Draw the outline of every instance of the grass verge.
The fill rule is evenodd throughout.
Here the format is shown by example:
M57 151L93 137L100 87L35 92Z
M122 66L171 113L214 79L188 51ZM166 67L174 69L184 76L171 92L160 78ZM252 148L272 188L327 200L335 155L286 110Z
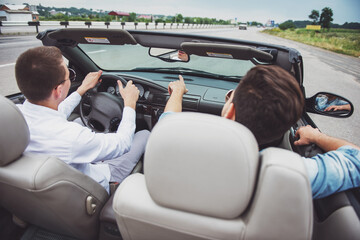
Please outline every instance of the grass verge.
M320 31L308 30L303 28L299 29L293 29L281 30L278 28L269 29L263 30L263 32L269 34L303 43L314 46L329 50L335 52L352 56L360 57L360 30L340 29L331 29L328 31Z

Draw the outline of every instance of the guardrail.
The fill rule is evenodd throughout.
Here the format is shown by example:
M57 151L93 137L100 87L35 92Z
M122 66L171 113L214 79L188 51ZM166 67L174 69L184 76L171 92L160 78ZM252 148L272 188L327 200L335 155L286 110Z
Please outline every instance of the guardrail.
M152 22L148 23L142 22L108 22L86 21L38 21L34 22L18 21L0 21L0 34L4 33L8 33L15 32L19 30L23 32L37 32L45 30L51 28L99 28L128 29L149 30L172 29L210 28L232 28L236 26L232 25L226 25L204 24L173 23L158 23Z

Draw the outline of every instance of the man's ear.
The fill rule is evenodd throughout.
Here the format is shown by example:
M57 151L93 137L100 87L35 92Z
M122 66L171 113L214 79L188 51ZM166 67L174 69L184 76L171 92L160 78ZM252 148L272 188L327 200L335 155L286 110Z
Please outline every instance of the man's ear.
M230 103L230 104L224 116L226 118L231 120L235 120L235 108L234 103Z
M55 99L57 99L61 97L61 94L63 90L63 84L58 85L56 88L55 87L52 91L52 97Z

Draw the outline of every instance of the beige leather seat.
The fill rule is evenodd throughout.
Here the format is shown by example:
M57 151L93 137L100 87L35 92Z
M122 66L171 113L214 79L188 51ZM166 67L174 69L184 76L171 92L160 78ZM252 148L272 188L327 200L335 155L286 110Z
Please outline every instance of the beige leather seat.
M61 234L83 239L97 239L99 227L99 215L102 207L108 198L106 190L99 184L89 177L76 170L57 158L35 154L23 153L29 141L29 131L26 123L21 113L15 105L10 101L2 96L0 96L0 110L1 108L0 121L1 128L0 135L0 205L24 221Z
M180 113L167 116L158 123L153 130L146 149L144 174L135 174L128 177L116 191L113 206L120 231L124 239L182 239L311 239L313 220L311 191L305 168L299 155L283 149L270 148L259 153L256 140L249 130L236 122L215 116L196 113Z

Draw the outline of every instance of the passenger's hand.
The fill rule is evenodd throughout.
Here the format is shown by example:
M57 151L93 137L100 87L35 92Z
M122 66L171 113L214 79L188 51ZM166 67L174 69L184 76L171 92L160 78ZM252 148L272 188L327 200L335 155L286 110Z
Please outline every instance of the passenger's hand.
M188 61L189 60L188 55L184 52L179 50L178 53L178 58L183 61Z
M334 106L330 106L328 107L323 111L336 111L341 110L340 106L332 105Z
M139 95L140 91L138 89L133 83L131 80L127 82L127 84L125 88L124 89L122 83L119 79L117 82L119 86L119 91L121 95L124 100L124 106L128 106L134 109L135 111L136 107L136 103L139 97Z
M299 140L295 141L294 144L297 145L307 145L312 143L316 143L317 139L321 136L322 133L316 128L316 129L312 127L309 125L305 126L304 128L304 126L300 127L295 134L295 137L299 137Z
M85 92L94 87L99 82L101 82L101 78L99 81L100 75L101 77L102 71L100 70L97 72L92 72L88 73L86 77L84 79L81 85L77 90L78 93L82 96Z
M350 104L345 104L347 105L333 105L328 107L323 111L335 111L342 110L346 110L350 111L351 109L351 108Z
M170 95L175 92L175 93L183 95L188 92L188 89L187 89L183 78L180 74L179 76L179 80L175 81L169 83L168 87L168 91Z

